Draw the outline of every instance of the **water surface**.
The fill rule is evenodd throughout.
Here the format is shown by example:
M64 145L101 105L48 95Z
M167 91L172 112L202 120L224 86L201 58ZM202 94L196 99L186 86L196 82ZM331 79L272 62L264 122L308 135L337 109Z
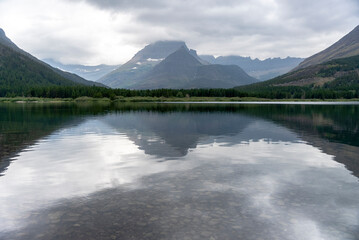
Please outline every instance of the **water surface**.
M132 104L112 105L40 104L0 104L0 239L356 239L359 234L359 134L359 105L308 105L184 104Z

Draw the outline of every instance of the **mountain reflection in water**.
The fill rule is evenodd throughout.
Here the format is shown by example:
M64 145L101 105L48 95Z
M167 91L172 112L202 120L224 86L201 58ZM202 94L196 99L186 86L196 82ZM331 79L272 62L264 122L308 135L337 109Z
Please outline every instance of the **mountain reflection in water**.
M71 104L58 105L54 114L50 113L53 106L15 105L0 105L1 116L0 149L3 170L0 179L0 239L7 239L165 239L335 239L355 239L358 234L359 225L358 140L358 106L266 105L145 104L123 105L80 106Z

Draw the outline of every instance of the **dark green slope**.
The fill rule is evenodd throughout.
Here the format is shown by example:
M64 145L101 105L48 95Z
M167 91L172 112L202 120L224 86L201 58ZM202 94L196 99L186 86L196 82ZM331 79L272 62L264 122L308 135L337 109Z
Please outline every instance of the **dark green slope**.
M93 85L102 87L106 87L106 86L100 83L95 82L86 80L74 74L67 72L65 72L57 68L52 67L49 65L41 61L30 54L21 49L15 44L6 36L4 31L0 28L0 44L2 47L6 47L12 50L14 54L18 54L23 56L27 58L28 61L32 61L37 63L43 67L45 70L45 68L52 71L56 73L65 79L70 80L71 82L83 85L89 86L93 86Z
M351 90L355 91L359 91L359 55L356 56L332 60L324 63L308 67L294 71L268 81L250 85L239 87L236 89L247 91L265 91L269 89L279 89L295 87L300 88L298 87L309 89L323 89L349 91Z
M31 59L27 56L20 54L12 49L6 46L0 44L0 87L5 88L11 89L16 88L22 88L32 86L52 86L50 85L69 86L75 85L77 84L61 76L50 69L46 68L41 64Z

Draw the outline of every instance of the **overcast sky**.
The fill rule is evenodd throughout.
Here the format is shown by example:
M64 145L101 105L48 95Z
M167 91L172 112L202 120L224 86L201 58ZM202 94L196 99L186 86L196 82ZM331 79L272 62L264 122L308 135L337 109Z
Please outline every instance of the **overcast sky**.
M359 0L354 0L0 0L0 26L18 46L41 59L52 58L63 63L98 64L117 64L125 62L146 45L157 40L185 40L189 48L196 49L199 54L251 56L253 58L284 57L288 56L299 57L307 57L331 45L359 24Z

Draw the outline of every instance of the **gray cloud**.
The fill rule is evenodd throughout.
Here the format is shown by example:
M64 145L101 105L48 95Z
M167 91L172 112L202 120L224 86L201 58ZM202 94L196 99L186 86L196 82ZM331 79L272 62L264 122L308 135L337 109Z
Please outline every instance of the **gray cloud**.
M166 6L166 1L160 0L150 0L152 1L144 0L101 0L84 0L100 8L107 9L115 10L142 9L144 8L149 9L160 8Z
M349 31L357 25L359 18L359 3L354 0L320 0L316 1L308 0L295 1L283 0L262 1L254 0L240 1L236 0L220 1L214 0L202 1L198 0L184 1L175 0L171 1L158 0L154 1L121 1L109 0L105 1L95 0L87 0L91 5L114 12L129 12L135 16L135 20L143 30L152 28L163 29L163 33L154 37L150 32L136 30L140 36L139 40L147 43L162 38L185 39L203 52L209 52L220 55L222 50L227 53L251 55L260 57L271 56L281 56L292 55L304 57L321 50L322 44L327 46L337 40L336 36L342 35ZM211 49L202 48L203 45L212 45ZM258 53L254 49L262 49L265 53ZM228 50L223 50L223 44L227 46ZM263 50L259 45L266 46Z
M13 34L29 50L41 56L49 57L50 53L56 58L62 58L65 62L80 63L87 59L94 63L119 63L131 58L135 52L151 42L158 40L175 40L180 39L186 41L189 47L197 49L200 54L229 55L239 55L263 58L292 56L307 57L329 46L356 26L359 22L359 2L355 0L302 0L298 1L288 0L187 0L119 0L49 0L46 6L38 7L40 1L34 0L33 4L28 4L25 14L34 13L35 15L24 17L24 22L18 21L18 28L29 28ZM9 22L6 9L13 4L24 2L26 0L3 0L8 5L2 6L0 1L0 22ZM50 51L42 50L45 46L49 46L49 38L42 37L42 42L37 44L29 39L51 34L51 41L58 42L59 47ZM42 20L43 9L51 9L55 3L61 3L62 9ZM81 9L71 15L69 12L74 8ZM67 34L59 34L64 32L64 29L74 29ZM89 24L95 24L94 29L89 29ZM77 18L73 19L74 14L80 14ZM56 24L45 24L44 22L53 22ZM58 24L63 20L67 24ZM24 39L24 32L29 33Z

